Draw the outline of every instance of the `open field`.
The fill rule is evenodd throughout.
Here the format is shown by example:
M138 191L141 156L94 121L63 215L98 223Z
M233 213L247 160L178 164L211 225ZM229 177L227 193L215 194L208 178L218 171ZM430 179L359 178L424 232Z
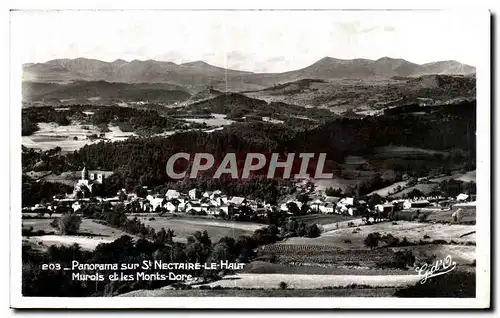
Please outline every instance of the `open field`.
M402 247L390 248L395 251L410 249L417 260L421 259L425 259L430 257L443 260L446 256L450 255L455 262L459 265L470 265L476 258L476 246L450 245L424 245L420 246Z
M44 246L57 245L71 245L75 243L79 244L86 249L93 249L100 243L109 243L124 235L134 236L132 235L117 229L101 224L95 222L91 219L83 219L79 231L79 235L47 235L39 236L23 237L23 240L36 243L36 244ZM33 231L43 230L48 233L57 231L50 225L53 218L47 218L45 219L23 219L22 222L23 228L33 227Z
M182 118L182 121L183 120L196 123L205 123L209 126L223 126L232 124L235 121L228 119L226 119L227 115L223 114L211 114L212 118Z
M297 237L286 239L282 244L318 245L331 246L349 249L356 249L365 248L363 241L369 233L378 232L381 234L390 234L401 239L405 236L409 242L418 241L425 235L429 235L430 240L442 239L448 241L453 240L457 242L475 242L475 233L462 237L462 235L475 231L475 225L439 224L410 222L404 221L398 221L396 226L389 222L383 222L371 225L365 225L358 227L360 229L354 233L355 227L349 228L341 227L324 232L320 237L314 238ZM344 243L347 238L352 243Z
M456 207L451 210L437 211L432 212L427 216L427 220L433 222L433 221L440 222L450 222L451 219L452 221L452 214L459 208L457 207ZM476 209L470 209L464 208L463 211L463 216L461 220L462 223L471 223L476 221Z
M395 157L404 157L413 155L418 154L434 155L438 154L445 155L448 153L442 151L438 151L430 149L418 148L414 147L396 146L386 146L384 147L380 147L376 149L376 154L381 155Z
M81 178L81 171L66 171L60 174L54 174L49 171L30 171L25 174L34 179L40 179L49 182L53 182L65 184L69 186L74 186L75 182ZM92 173L103 174L105 178L109 178L114 172L112 171L98 170L92 170Z
M330 179L320 180L322 179L312 180L312 181L315 185L317 190L324 190L330 187L335 188L339 188L343 190L343 191L347 189L347 188L351 186L355 186L358 182L357 180L351 180L339 178L332 178L334 179Z
M284 290L278 289L212 289L208 290L202 289L176 290L165 289L145 290L138 290L117 296L120 297L390 297L394 295L396 288L386 287L381 288L349 288L327 289L288 289Z
M436 178L431 179L430 181L439 183L445 180L450 180L452 179L461 181L466 182L472 182L470 181L476 182L476 170L472 170L474 171L469 171L465 173L460 173L454 174L450 176L444 176Z
M302 274L325 275L356 275L360 274L365 275L403 275L408 274L411 272L397 269L377 269L358 266L324 266L304 265L298 266L272 263L260 261L253 261L245 266L242 273L261 274Z
M278 288L280 282L285 282L289 288L298 289L315 289L329 287L346 287L353 284L362 285L366 285L374 287L403 287L412 285L419 281L421 277L415 274L407 275L323 275L277 274L245 274L241 273L239 274L226 276L221 280L206 284L212 287L217 286L228 288L243 288L247 289L256 288L260 288L269 289Z
M383 197L385 197L389 195L391 192L391 194L397 191L398 186L402 188L406 186L407 182L408 181L400 181L383 188L376 190L368 194L369 195L377 194Z
M68 246L74 244L80 244L81 248L90 250L95 249L96 246L101 243L110 243L115 240L113 238L95 237L72 236L70 235L46 235L42 236L36 236L22 239L24 240L35 243L39 245L42 244L43 246L60 245L64 245Z
M100 131L97 126L78 123L73 122L71 125L61 126L55 123L47 123L41 122L37 124L40 129L30 136L22 136L22 145L31 148L46 150L60 146L63 152L71 152L79 149L85 145L99 142L100 139L91 140L86 138L86 136L94 134L99 135ZM110 131L105 133L104 138L111 141L115 141L124 140L131 136L135 136L136 134L132 132L124 132L117 126L109 125L108 128ZM78 140L73 140L75 136ZM83 127L89 128L85 130Z
M154 220L149 220L152 216L145 216L138 219L145 224L150 226L159 231L162 228L174 230L176 240L180 241L184 241L195 232L206 230L213 242L218 240L223 236L237 237L241 235L252 235L255 230L264 226L260 224L243 222L234 222L221 220L190 218L178 218L154 216ZM135 215L129 215L128 218L133 218Z
M357 218L355 217L343 215L335 214L326 215L328 214L309 214L307 215L294 217L299 222L303 222L308 225L309 224L315 224L325 226L330 226L340 222L357 220ZM362 220L358 218L360 222Z
M399 192L392 194L392 197L396 198L400 198L406 195L412 191L417 190L421 192L425 195L427 195L434 191L438 189L439 185L436 183L422 183L414 186L409 187Z

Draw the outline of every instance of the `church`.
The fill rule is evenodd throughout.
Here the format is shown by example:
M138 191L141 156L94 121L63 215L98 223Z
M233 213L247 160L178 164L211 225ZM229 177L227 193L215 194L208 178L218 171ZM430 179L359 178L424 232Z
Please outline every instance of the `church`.
M89 191L92 192L92 188L94 184L103 184L104 182L104 174L100 173L92 173L87 170L85 166L81 172L81 177L74 186L73 197L74 195L75 197L78 192L84 192L83 187L87 187Z

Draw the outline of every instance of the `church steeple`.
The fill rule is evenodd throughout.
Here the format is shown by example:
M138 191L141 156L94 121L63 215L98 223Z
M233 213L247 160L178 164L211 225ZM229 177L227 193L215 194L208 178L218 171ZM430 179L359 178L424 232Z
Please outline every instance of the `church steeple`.
M85 166L84 167L81 172L81 176L82 180L88 180L88 175L89 175L88 171Z

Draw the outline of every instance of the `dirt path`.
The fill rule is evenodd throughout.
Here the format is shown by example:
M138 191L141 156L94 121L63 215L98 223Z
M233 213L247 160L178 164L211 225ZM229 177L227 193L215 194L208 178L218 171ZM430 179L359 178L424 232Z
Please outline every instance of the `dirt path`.
M417 275L368 275L364 276L354 275L323 275L289 274L239 274L235 275L230 275L225 277L221 280L213 282L207 285L233 288L237 287L242 288L256 288L273 289L278 288L281 282L285 282L288 288L301 289L316 289L326 287L344 287L355 284L360 285L368 285L374 287L400 287L412 285L419 281L421 277Z

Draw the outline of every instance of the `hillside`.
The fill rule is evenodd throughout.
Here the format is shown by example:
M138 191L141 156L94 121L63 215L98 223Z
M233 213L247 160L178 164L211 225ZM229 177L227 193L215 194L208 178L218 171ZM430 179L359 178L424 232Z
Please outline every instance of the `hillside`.
M172 103L190 98L190 94L184 90L180 86L168 84L156 84L140 83L136 84L118 83L111 83L104 81L78 81L67 84L44 83L30 82L23 82L23 100L26 102L33 101L62 100L82 102L99 101L106 103L113 99L129 101L145 101L167 103Z
M416 77L407 77L397 76L390 78L384 78L376 77L364 79L331 79L327 80L309 79L304 79L284 83L261 90L244 92L247 96L270 101L289 103L304 106L316 106L327 107L337 113L342 113L348 110L365 111L384 109L390 107L408 104L433 105L445 102L475 98L476 76L448 75L439 75L435 74Z

